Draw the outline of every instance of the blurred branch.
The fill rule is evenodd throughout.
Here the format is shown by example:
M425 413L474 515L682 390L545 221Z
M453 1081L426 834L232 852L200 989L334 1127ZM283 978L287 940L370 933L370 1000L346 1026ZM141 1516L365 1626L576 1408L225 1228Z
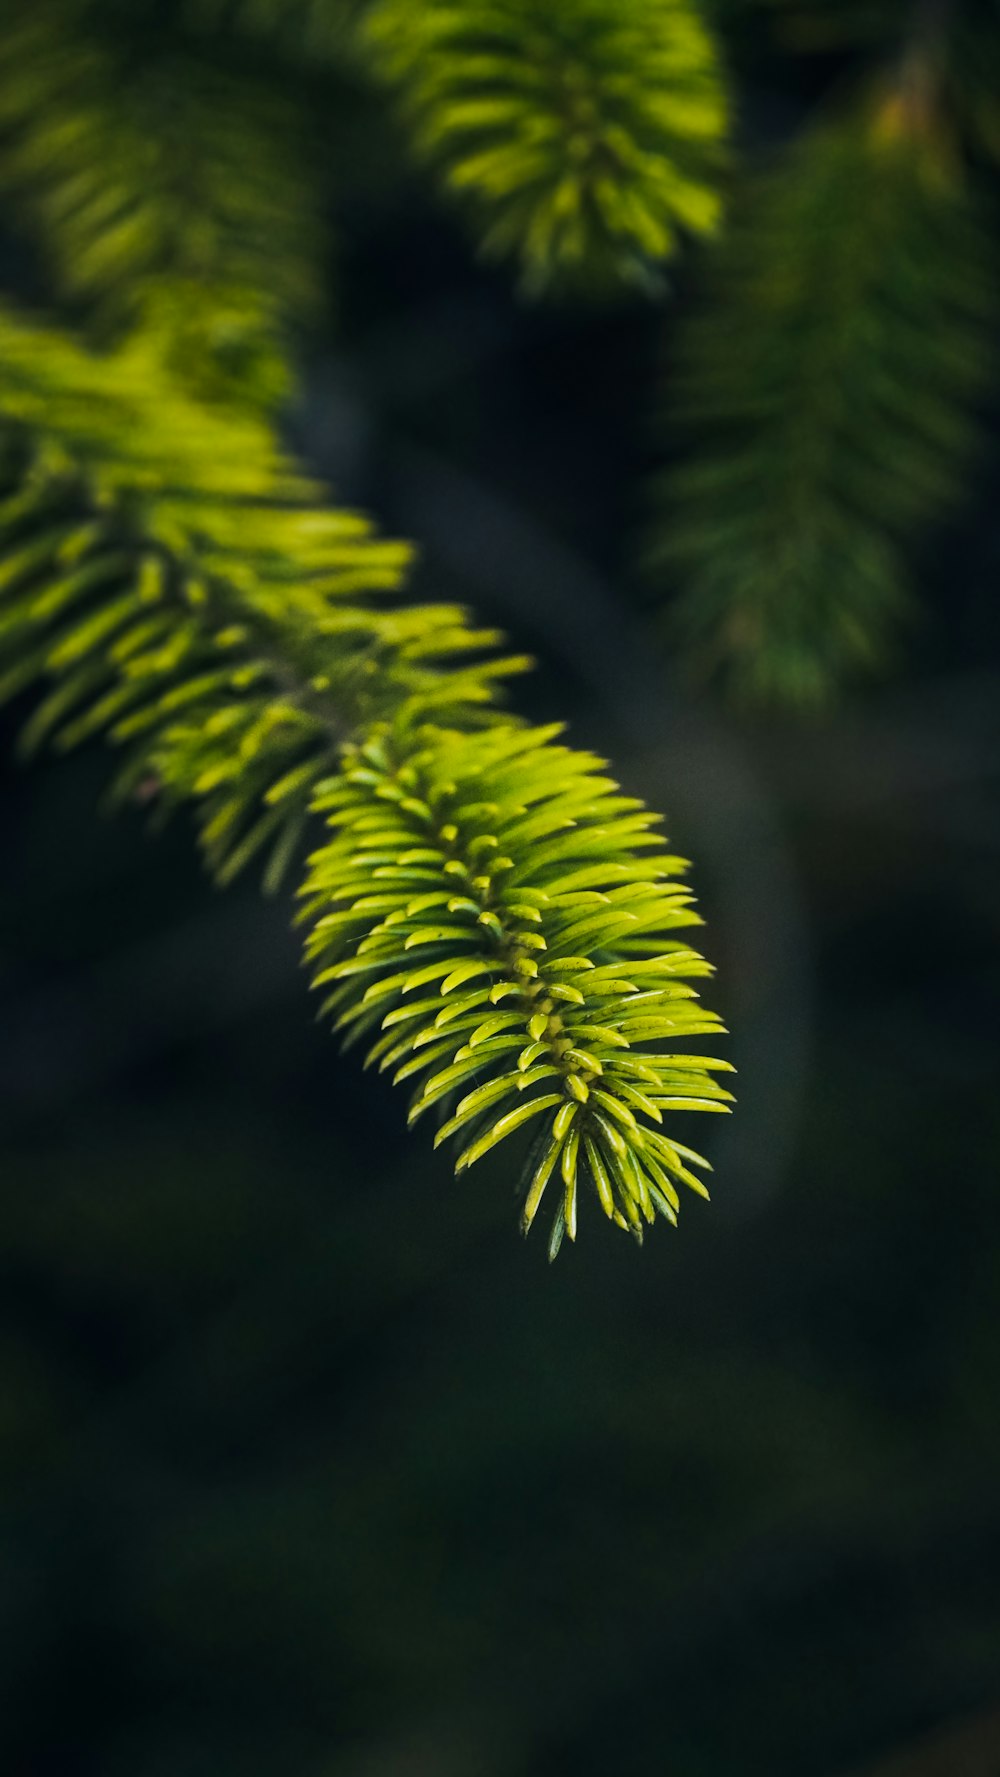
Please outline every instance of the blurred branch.
M396 89L418 153L438 168L447 191L468 208L484 255L517 259L528 293L568 287L592 296L630 284L648 290L660 286L659 267L675 250L679 232L710 233L719 221L718 171L727 121L722 77L714 40L695 0L580 0L556 8L528 0L374 0L361 29L375 73Z
M318 307L325 242L304 108L260 79L213 65L149 22L133 36L97 32L82 0L47 0L40 6L14 0L0 30L0 109L1 189L37 237L62 297L84 304L105 343L138 326L158 342L164 363L200 395L273 408L288 392L287 334Z
M795 142L771 173L751 180L736 202L732 226L712 265L707 300L682 329L667 408L677 460L660 481L650 567L659 587L676 595L667 622L699 675L720 677L742 701L810 706L829 702L853 676L883 667L910 601L907 562L916 536L955 507L977 442L976 410L994 366L992 333L1000 300L990 231L937 105L925 55L912 52L895 78L864 105Z

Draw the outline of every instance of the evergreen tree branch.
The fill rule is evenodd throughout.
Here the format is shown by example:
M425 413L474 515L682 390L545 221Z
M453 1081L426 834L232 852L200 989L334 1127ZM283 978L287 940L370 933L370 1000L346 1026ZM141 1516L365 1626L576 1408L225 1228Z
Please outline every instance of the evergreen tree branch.
M692 1036L721 1029L690 985L710 968L676 933L698 920L648 811L603 775L600 761L557 744L558 729L527 730L496 708L497 686L528 662L496 653L502 636L473 626L461 607L404 602L409 546L380 539L362 517L332 509L285 457L256 413L276 392L253 360L219 358L217 329L234 307L257 318L280 356L280 323L308 299L312 245L282 113L264 109L260 92L193 61L181 71L149 54L159 28L147 21L125 48L91 32L88 0L58 0L38 18L22 4L5 32L16 80L0 86L7 183L48 244L64 295L87 306L114 349L97 356L0 308L0 701L34 692L22 746L69 748L101 734L124 752L116 796L196 808L207 865L222 883L262 853L269 888L289 874L312 826L327 823L304 888L309 956L346 1043L371 1035L369 1057L416 1085L410 1121L433 1111L463 1170L513 1133L534 1135L522 1224L526 1232L558 1178L549 1254L577 1232L578 1193L590 1188L612 1222L639 1238L657 1213L675 1223L681 1182L707 1196L695 1170L707 1163L664 1132L665 1112L727 1109L730 1096L712 1077L727 1064L683 1052ZM624 30L593 0L561 21L606 77L597 132L577 170L587 263L615 274L668 251L676 222L706 226L712 198L693 172L722 118L707 41L674 0L668 35L655 41L657 76L642 86L635 20ZM652 88L668 70L679 73L666 115ZM578 258L572 226L550 260Z
M998 301L989 236L953 145L923 84L906 79L854 114L818 129L792 148L778 168L749 185L716 260L707 300L682 331L671 392L677 463L662 479L651 565L658 580L680 587L669 621L701 671L719 674L745 699L807 705L827 700L846 680L883 662L909 602L906 545L956 502L977 435L975 408L992 370L991 327Z
M497 679L527 663L488 657L497 635L472 629L458 606L402 606L398 599L411 550L378 538L359 516L321 507L316 489L290 467L256 418L198 407L172 387L140 336L114 357L93 358L62 337L0 314L0 413L4 468L1 698L40 680L50 687L28 727L26 743L68 746L100 731L129 750L118 794L152 783L171 801L194 795L200 806L206 852L216 874L227 879L263 844L286 862L313 786L345 738L397 710L473 723L490 704Z
M657 269L675 250L679 231L712 232L719 218L718 171L727 110L715 47L698 11L686 0L485 0L375 0L362 28L376 73L398 90L417 152L439 168L448 189L470 209L485 255L517 258L528 291L568 284L589 294L627 282L647 287L657 282Z
M316 799L335 835L313 859L304 891L316 985L330 990L324 1006L349 1045L377 1033L366 1060L413 1084L409 1122L433 1110L440 1119L434 1146L455 1138L459 1173L526 1126L536 1138L524 1177L523 1231L530 1230L545 1192L556 1199L548 1252L555 1257L565 1232L576 1239L579 1194L586 1186L612 1221L638 1238L657 1213L676 1224L679 1181L707 1196L693 1167L708 1163L663 1131L664 1111L726 1111L732 1096L711 1077L729 1064L663 1047L722 1027L699 1003L689 981L712 971L677 932L700 922L679 876L687 861L669 855L652 829L658 819L601 773L603 761L556 744L558 728L528 731L499 725L474 736L386 728L348 753L342 774L319 788Z
M159 340L164 361L200 395L273 406L287 391L285 335L290 322L306 317L317 301L324 237L302 121L292 101L244 72L237 76L189 53L162 20L135 18L131 35L94 28L85 0L48 0L41 6L13 0L0 32L0 141L3 189L39 236L60 294L87 307L105 344L137 325Z
M304 892L309 954L347 1041L376 1034L368 1057L419 1083L410 1120L439 1111L438 1141L460 1136L459 1171L523 1127L538 1137L526 1179L525 1230L559 1167L550 1253L576 1232L578 1191L592 1189L610 1220L638 1237L655 1214L676 1220L679 1181L705 1194L694 1167L706 1163L663 1131L664 1112L726 1109L730 1097L711 1077L725 1064L662 1047L722 1028L688 985L709 967L675 932L698 921L677 878L683 866L651 832L655 817L600 774L600 761L555 744L558 730L522 730L493 707L495 682L526 663L493 656L494 634L471 629L461 609L397 603L408 549L376 539L363 519L322 509L253 417L202 409L173 390L140 335L116 356L95 360L65 339L0 314L0 701L41 683L43 692L24 733L29 750L48 740L66 748L101 733L129 750L118 793L196 803L208 864L223 882L266 847L270 884L284 875L312 818L325 817L333 833L313 858Z

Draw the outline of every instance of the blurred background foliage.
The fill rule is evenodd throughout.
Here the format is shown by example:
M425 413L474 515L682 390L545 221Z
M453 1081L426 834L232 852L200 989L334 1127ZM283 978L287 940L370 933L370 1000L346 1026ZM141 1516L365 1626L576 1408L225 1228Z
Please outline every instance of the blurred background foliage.
M516 1241L506 1166L453 1183L376 1081L341 1066L308 1016L285 906L207 893L181 823L152 846L135 817L95 828L105 766L90 754L16 776L4 745L0 906L2 1584L2 1767L20 1777L509 1777L670 1771L672 1777L989 1777L1000 1771L1000 1211L997 1191L998 660L994 265L999 20L993 0L857 6L846 0L719 0L712 13L735 98L735 147L699 175L727 204L717 243L676 256L674 238L626 228L620 294L608 296L608 234L591 232L602 298L555 284L534 307L515 293L519 264L470 254L500 217L489 190L447 193L450 154L423 172L412 156L406 66L373 62L368 11L345 0L9 1L0 53L4 289L104 344L130 336L194 396L272 414L313 470L423 548L417 591L466 598L540 657L519 705L612 752L625 783L666 808L676 846L692 857L740 1077L740 1115L714 1136L715 1201L642 1255L597 1233L553 1271ZM849 686L896 647L896 676L861 694ZM546 151L530 192L564 216ZM681 654L652 646L661 600ZM823 706L799 727L773 706Z

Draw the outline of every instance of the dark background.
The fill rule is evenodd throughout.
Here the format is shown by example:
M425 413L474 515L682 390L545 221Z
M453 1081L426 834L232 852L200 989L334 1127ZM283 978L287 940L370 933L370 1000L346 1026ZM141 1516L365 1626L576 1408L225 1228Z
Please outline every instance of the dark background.
M680 683L624 566L654 451L642 418L663 363L664 313L639 303L606 312L524 307L501 273L484 273L414 179L381 205L342 214L337 323L311 353L289 435L341 494L423 545L417 591L459 593L537 652L541 670L518 694L527 713L568 718L574 740L609 751L625 784L661 807L693 870L740 1082L738 1116L704 1136L717 1168L711 1207L690 1199L677 1234L661 1229L640 1254L591 1214L552 1270L541 1237L521 1245L509 1171L500 1158L458 1181L404 1126L403 1100L337 1053L312 1018L287 904L207 888L183 821L154 842L138 817L95 821L107 765L99 752L19 772L9 714L0 751L0 1425L4 1501L0 1543L0 1770L16 1777L887 1777L996 1777L1000 1770L1000 1105L997 1100L1000 697L996 460L982 459L964 511L920 561L921 609L894 677L806 724L736 717Z

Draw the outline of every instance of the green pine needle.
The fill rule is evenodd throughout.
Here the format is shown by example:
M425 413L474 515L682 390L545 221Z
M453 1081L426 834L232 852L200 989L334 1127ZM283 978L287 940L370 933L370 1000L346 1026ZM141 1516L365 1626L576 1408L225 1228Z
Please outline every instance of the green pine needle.
M317 301L324 232L303 124L294 102L245 73L234 75L156 37L155 25L135 42L92 33L82 0L14 0L0 30L0 186L39 235L60 294L87 304L105 342L140 324L174 373L201 395L272 407L289 389L284 338L288 323L309 314Z
M365 518L320 505L318 490L290 467L256 417L197 406L174 388L140 337L119 353L101 358L0 311L0 702L35 684L45 691L24 735L28 751L46 742L65 748L102 732L126 751L117 793L157 793L169 803L191 797L199 804L207 862L224 881L264 849L273 882L294 851L315 782L332 770L342 741L389 714L475 723L488 718L499 680L527 662L495 656L496 632L472 629L460 606L402 605L399 596L411 554L410 546L378 538Z
M69 746L101 733L128 750L119 793L198 806L207 861L221 882L265 852L269 886L278 883L318 815L334 832L312 861L304 893L316 979L347 1042L373 1037L368 1057L412 1084L411 1122L435 1114L439 1142L456 1137L461 1172L512 1136L536 1137L522 1221L530 1227L545 1191L557 1205L549 1251L576 1234L581 1189L592 1188L607 1217L639 1238L656 1213L676 1220L679 1181L704 1194L696 1155L664 1131L665 1112L727 1109L730 1096L711 1076L727 1064L684 1052L685 1041L722 1028L689 984L710 968L678 933L699 922L675 859L655 833L656 817L602 774L601 761L557 744L558 729L527 730L501 720L492 705L497 678L525 663L495 658L493 633L471 630L461 609L398 604L406 547L380 542L361 518L318 508L254 419L201 409L173 390L138 338L119 355L96 360L64 339L0 316L0 700L42 684L24 744Z
M347 752L341 774L319 787L315 801L334 834L313 858L305 887L309 958L328 1013L348 1044L368 1042L367 1062L411 1084L410 1124L430 1113L438 1125L434 1146L454 1138L458 1173L522 1131L536 1138L524 1182L523 1230L530 1230L544 1197L554 1207L553 1243L576 1238L579 1192L595 1196L609 1220L639 1238L657 1213L675 1223L679 1206L678 1181L707 1196L696 1171L708 1163L668 1134L665 1117L678 1110L727 1111L732 1096L711 1077L730 1064L684 1051L690 1038L723 1029L689 984L712 970L680 933L700 922L681 878L687 861L668 854L655 829L658 818L604 775L602 760L557 744L558 728L529 730L500 725L472 737L438 730L381 729Z
M449 190L468 204L486 255L518 258L529 291L568 283L589 293L628 282L646 287L675 248L679 230L710 233L719 219L718 170L727 110L715 48L700 14L687 0L375 0L364 28L375 70L398 89L418 152L440 168Z
M988 235L938 121L894 89L875 104L805 138L771 174L751 186L717 255L710 292L683 332L669 389L678 463L661 484L657 534L651 560L657 579L679 589L670 622L698 671L719 676L745 702L814 706L828 701L853 677L883 665L909 601L906 544L955 502L976 436L975 406L990 379L990 336L998 295Z
M681 1183L705 1196L700 1158L666 1132L674 1110L727 1111L731 1095L713 1077L728 1064L685 1051L692 1038L722 1029L690 984L710 968L679 934L699 921L651 814L604 775L601 761L558 744L558 729L527 730L497 710L498 687L527 664L457 606L405 603L410 546L380 538L362 516L332 508L283 455L261 413L277 389L240 347L240 319L283 360L282 324L308 295L312 247L282 126L253 91L192 63L182 71L88 40L88 0L56 0L36 17L22 0L2 34L14 80L0 79L8 184L50 251L61 287L116 345L99 356L0 307L0 703L33 692L22 750L107 739L123 754L114 793L167 811L182 802L196 809L207 865L220 883L260 858L269 889L284 880L326 824L304 888L309 956L337 1029L411 1090L410 1122L437 1122L436 1145L454 1140L459 1173L505 1143L528 1144L522 1227L551 1205L550 1257L576 1232L588 1198L638 1240L657 1214L676 1223ZM472 48L454 38L455 6L378 0L367 49L385 57L390 13L435 50L443 83L417 133L446 145L453 183L476 191L489 214L486 245L517 252L535 284L578 272L592 285L644 277L672 248L677 227L710 228L717 208L712 179L724 111L710 42L684 0L643 8L589 0L555 13L519 0L475 4ZM268 22L266 0L191 0L189 22L211 27ZM524 89L526 22L547 48ZM482 30L503 37L484 82ZM496 76L514 103L498 133ZM318 0L296 16L333 16ZM448 87L454 69L476 89Z

